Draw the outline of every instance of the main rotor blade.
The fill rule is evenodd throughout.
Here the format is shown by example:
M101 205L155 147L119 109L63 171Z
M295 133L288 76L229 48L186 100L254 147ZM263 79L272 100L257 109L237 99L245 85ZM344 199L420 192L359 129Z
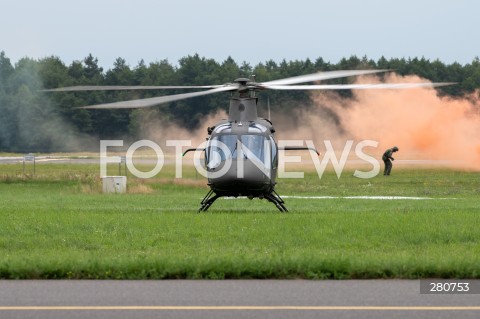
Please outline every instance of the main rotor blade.
M170 102L211 94L228 91L237 90L238 85L229 85L220 87L205 91L195 92L164 96L142 99L102 104L79 107L81 109L118 109L139 108L148 107Z
M428 82L426 83L391 83L369 84L349 84L327 85L298 85L294 86L288 85L270 85L264 87L268 89L279 90L335 90L358 89L403 89L416 88L435 87L446 86L456 84L455 82L433 83Z
M82 91L95 91L118 90L144 90L167 89L209 89L221 87L225 85L212 85L208 86L74 86L66 87L51 89L39 90L42 92L61 92Z
M361 75L370 74L389 71L390 70L341 70L339 71L332 71L322 72L294 77L282 79L259 83L260 86L279 85L285 85L302 83L330 79Z

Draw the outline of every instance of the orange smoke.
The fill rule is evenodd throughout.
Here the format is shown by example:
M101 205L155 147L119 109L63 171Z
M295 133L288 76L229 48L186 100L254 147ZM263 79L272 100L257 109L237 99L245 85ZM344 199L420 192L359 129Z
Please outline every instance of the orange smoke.
M331 121L323 121L317 118L315 114L319 108L327 108L334 112L340 120L340 125L343 130L341 134L338 129L329 133L340 134L344 138L352 138L358 141L366 139L379 141L379 153L395 145L399 147L400 151L396 157L400 159L451 160L452 165L472 169L480 170L480 122L478 98L478 93L468 99L440 98L434 88L419 88L417 89L386 89L354 90L354 99L341 99L338 94L327 92L313 93L312 97L317 109L308 113L307 122L315 121L318 125L331 126ZM395 75L391 75L386 78L386 83L425 82L427 81L414 76L403 77ZM369 77L359 79L357 83L373 83L376 78Z
M293 114L281 114L272 107L272 117L276 130L277 139L290 139L313 140L317 149L323 152L324 140L330 140L335 148L341 152L348 139L353 139L357 142L364 140L373 140L379 142L378 149L367 150L379 159L384 150L395 145L401 149L394 158L408 160L412 159L450 161L452 166L470 169L480 170L480 113L479 92L475 92L472 96L462 99L454 99L446 97L439 97L436 90L432 88L420 88L416 89L383 89L353 90L353 98L342 98L336 91L317 91L310 93L315 106L311 109L299 106ZM142 126L143 135L160 144L169 139L192 139L192 148L197 146L207 138L207 127L228 116L223 110L215 114L207 115L202 121L202 127L194 131L169 124L164 120L158 120L146 113ZM416 76L404 77L393 74L385 77L385 83L428 82ZM379 83L376 77L363 77L358 79L357 83Z

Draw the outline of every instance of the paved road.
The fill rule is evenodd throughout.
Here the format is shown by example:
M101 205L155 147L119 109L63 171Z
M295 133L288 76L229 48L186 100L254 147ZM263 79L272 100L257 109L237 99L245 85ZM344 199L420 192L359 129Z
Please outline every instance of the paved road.
M201 281L177 280L179 281L0 281L0 318L47 318L52 319L63 318L215 318L404 318L480 318L480 295L432 295L420 294L420 285L418 280L328 281L282 280L247 280Z

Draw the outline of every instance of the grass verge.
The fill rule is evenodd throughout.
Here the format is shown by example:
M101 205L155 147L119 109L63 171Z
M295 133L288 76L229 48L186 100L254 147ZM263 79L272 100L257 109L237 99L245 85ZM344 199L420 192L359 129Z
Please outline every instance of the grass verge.
M423 200L378 200L341 198L321 199L288 198L285 202L291 213L281 214L267 201L242 199L219 199L207 213L196 214L200 201L208 189L194 172L186 169L184 181L175 180L173 168L168 169L155 179L147 181L130 179L128 187L137 191L126 194L108 195L100 194L97 167L87 165L69 166L53 165L39 169L44 175L26 178L11 172L14 168L3 168L0 184L0 278L44 279L49 278L134 279L197 278L306 278L310 279L387 278L480 278L480 205L477 173L434 169L413 169L397 170L393 176L361 180L346 171L339 180L333 172L326 172L320 181L313 171L300 180L279 180L278 192L282 195L321 196L413 196L431 198Z

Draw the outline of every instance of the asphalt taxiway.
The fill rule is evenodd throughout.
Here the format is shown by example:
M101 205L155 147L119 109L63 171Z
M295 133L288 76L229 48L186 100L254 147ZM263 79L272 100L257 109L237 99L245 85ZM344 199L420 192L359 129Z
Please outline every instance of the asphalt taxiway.
M480 318L480 294L420 294L420 280L349 280L341 281L279 280L235 280L213 281L196 280L128 281L22 280L0 280L0 318L33 318L37 319L74 318L261 318L444 318Z

